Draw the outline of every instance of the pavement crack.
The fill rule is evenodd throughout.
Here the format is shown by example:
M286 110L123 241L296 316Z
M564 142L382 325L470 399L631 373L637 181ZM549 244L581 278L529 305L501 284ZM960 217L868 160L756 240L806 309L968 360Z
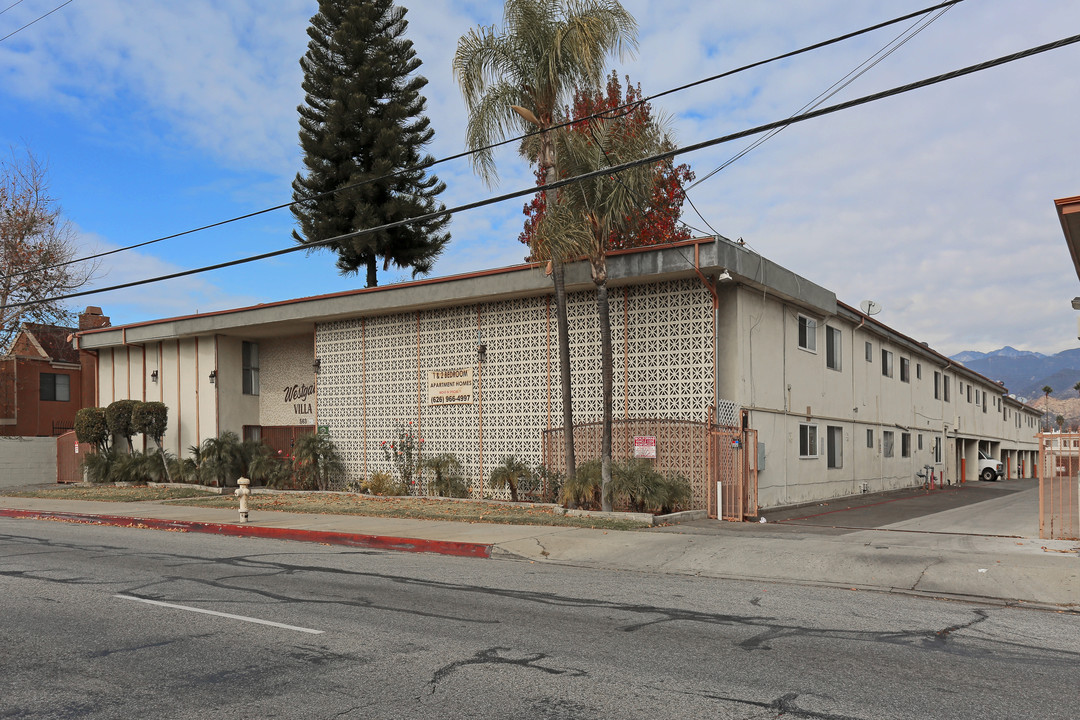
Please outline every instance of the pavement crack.
M921 572L919 576L909 589L913 591L916 590L918 586L922 581L926 573L930 568L934 566L942 563L942 558L937 558L929 563Z
M444 678L463 667L471 665L512 665L533 670L537 670L550 675L567 675L571 677L583 677L588 674L582 670L553 668L538 664L541 660L547 659L547 655L543 653L533 653L520 658L505 657L499 653L508 652L509 648L496 647L479 651L471 658L450 663L440 668L434 673L430 682L432 687L431 694L435 693L438 685Z
M775 718L790 717L811 720L865 720L858 717L826 712L815 711L802 708L796 704L795 700L799 697L799 693L788 693L780 697L768 702L750 700L741 698L711 694L704 695L705 697L764 709L776 712Z
M930 640L934 642L944 643L955 632L972 627L987 620L990 615L984 610L978 609L974 611L976 617L965 623L958 624L947 627L934 633Z
M539 537L533 537L537 544L540 549L540 555L547 558L550 554L541 542Z

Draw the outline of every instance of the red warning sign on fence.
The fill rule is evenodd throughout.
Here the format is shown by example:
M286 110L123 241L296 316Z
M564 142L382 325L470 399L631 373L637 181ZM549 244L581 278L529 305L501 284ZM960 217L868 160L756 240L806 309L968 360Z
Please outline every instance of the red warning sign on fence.
M634 458L643 458L656 459L656 440L655 436L634 436Z

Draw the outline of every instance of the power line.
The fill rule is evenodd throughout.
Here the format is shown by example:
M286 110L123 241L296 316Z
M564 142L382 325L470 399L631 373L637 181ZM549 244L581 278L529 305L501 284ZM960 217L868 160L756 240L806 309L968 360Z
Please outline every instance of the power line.
M0 43L4 41L48 16L54 13L74 1L75 0L67 0L65 2L41 16L6 35L0 39ZM4 12L19 3L17 2L4 10Z
M956 70L805 113L680 148L673 149L644 158L557 181L546 185L528 188L412 218L352 232L304 245L299 245L202 267L92 290L82 291L45 299L8 304L0 308L19 307L46 302L52 302L138 286L234 266L279 256L402 226L415 222L423 222L445 215L463 212L521 197L540 191L555 189L604 174L615 174L642 165L665 160L778 128L806 121L958 78L1080 42L1080 35L1073 36Z
M842 78L791 115L796 116L819 106L846 88L863 75L919 34L951 8L947 7L941 9L932 17L919 20ZM776 129L755 141L710 172L690 185L687 190L693 189L780 133L785 127Z
M63 262L10 274L6 279L104 257L215 228L275 211L382 180L392 178L402 173L426 169L436 165L470 156L478 152L490 150L540 134L543 130L498 142L481 148L444 157L431 162L337 188L302 199L288 202L157 238ZM965 0L948 0L942 3L811 45L746 65L616 107L600 111L591 115L573 119L554 126L548 130L560 129L582 121L604 116L608 114L640 105L670 94L711 82L780 60L786 59L837 43L944 8L953 6Z
M953 6L939 8L931 18L923 17L916 21L883 47L857 66L843 77L791 115L795 116L819 106L840 92L923 31L950 10ZM698 179L688 187L682 189L683 195L695 213L708 228L716 235L720 234L708 221L689 197L689 192L783 131L785 126L776 129L759 138L703 177Z
M9 10L22 3L25 0L17 0L17 1L6 7L2 10L0 10L0 15L4 14Z

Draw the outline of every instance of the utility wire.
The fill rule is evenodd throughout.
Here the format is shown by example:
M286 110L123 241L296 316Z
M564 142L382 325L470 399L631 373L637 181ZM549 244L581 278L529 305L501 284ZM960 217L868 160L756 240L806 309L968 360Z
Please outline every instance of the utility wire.
M17 0L17 1L6 7L2 10L0 10L0 15L4 14L9 10L20 4L24 0Z
M27 28L71 3L74 0L68 0L57 7L41 16L6 35L0 39L0 43L4 41L21 31ZM4 12L19 3L17 2L4 10Z
M954 6L940 8L931 18L923 17L915 22L866 60L793 114L795 116L818 107L829 99L833 97L927 28ZM705 217L689 197L689 192L783 131L785 126L776 129L759 138L723 163L718 167L682 190L684 197L694 212L715 235L721 235Z
M947 7L938 11L935 16L918 21L891 41L884 47L794 113L793 117L820 106L833 97L919 34L951 8ZM785 127L776 129L755 141L719 166L689 186L686 190L693 189L780 133Z
M80 262L96 259L204 231L282 209L368 184L395 177L406 172L420 170L520 141L547 131L537 131L498 142L478 149L448 156L382 176L368 179L311 196L157 238L63 262L10 274L3 279L13 278L34 272L39 272ZM555 130L594 118L607 116L611 113L632 108L670 94L711 82L767 64L799 55L834 44L947 7L953 6L965 0L949 0L945 2L808 46L746 65L613 108L606 109L585 117L572 119L547 129Z
M0 308L19 307L46 302L52 302L138 286L234 266L279 256L410 224L467 211L567 185L601 175L618 173L642 165L665 160L764 132L813 119L979 72L1080 42L1080 34L1069 37L956 70L805 113L796 117L791 117L684 147L677 148L633 161L557 181L542 186L532 187L477 201L372 228L355 231L305 245L299 245L202 267L106 287L36 300L8 304Z

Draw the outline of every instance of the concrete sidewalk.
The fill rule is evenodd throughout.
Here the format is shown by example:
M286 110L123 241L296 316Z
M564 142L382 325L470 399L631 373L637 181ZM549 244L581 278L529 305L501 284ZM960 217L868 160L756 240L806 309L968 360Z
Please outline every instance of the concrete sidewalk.
M33 498L0 497L0 516L23 517L318 542L624 570L804 584L1056 607L1080 611L1080 543L930 530L963 527L964 517L1023 516L1015 509L1029 502L1030 488L1017 488L1015 492L998 491L984 499L977 493L954 497L941 493L937 502L946 509L871 527L851 527L848 521L876 506L879 520L906 516L911 511L901 502L883 501L850 508L852 517L826 510L832 523L811 524L805 516L825 517L825 513L786 511L786 522L765 524L706 521L640 531L609 531L574 528L497 525L356 516L253 512L250 524L240 525L236 511L155 503L111 503ZM881 509L892 504L892 515ZM930 502L914 496L912 502Z

